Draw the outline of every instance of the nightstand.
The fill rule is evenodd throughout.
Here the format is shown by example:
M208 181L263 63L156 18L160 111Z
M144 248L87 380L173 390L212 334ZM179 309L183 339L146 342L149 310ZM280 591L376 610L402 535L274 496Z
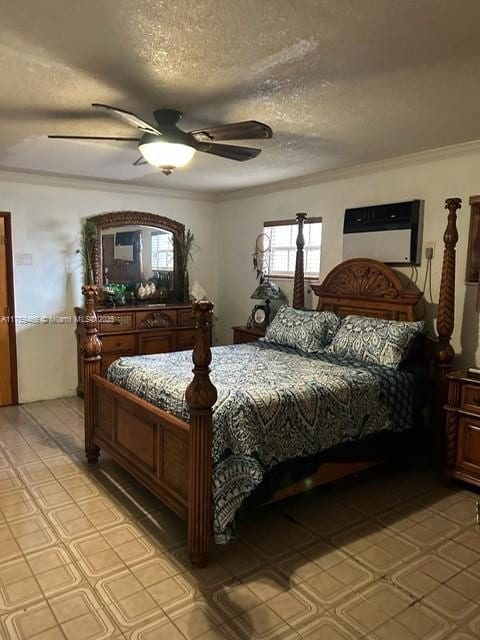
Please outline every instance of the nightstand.
M448 375L448 400L445 410L446 414L445 429L445 473L447 478L455 478L475 485L480 488L480 378L468 374L464 371L457 371Z
M253 327L249 328L245 326L236 326L232 327L233 331L233 338L234 344L239 344L243 343L254 342L265 335L265 330L263 329Z

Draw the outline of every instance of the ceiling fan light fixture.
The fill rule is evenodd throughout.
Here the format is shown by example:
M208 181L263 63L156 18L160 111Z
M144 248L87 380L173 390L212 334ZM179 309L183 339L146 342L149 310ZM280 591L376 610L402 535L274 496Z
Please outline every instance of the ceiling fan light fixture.
M139 151L148 163L163 170L168 176L174 169L186 166L191 160L195 153L195 149L185 144L168 142L160 139L154 140L151 139L139 144Z

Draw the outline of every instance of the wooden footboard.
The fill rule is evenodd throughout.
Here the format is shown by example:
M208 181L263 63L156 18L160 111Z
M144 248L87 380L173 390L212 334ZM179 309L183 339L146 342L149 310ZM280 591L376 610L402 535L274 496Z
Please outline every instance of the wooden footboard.
M188 462L190 425L148 403L133 394L98 376L94 376L92 380L93 385L94 421L92 438L95 445L108 453L143 484L181 517L187 521L188 507Z
M86 338L82 346L85 390L85 448L89 463L97 462L101 448L109 454L153 493L188 523L188 550L193 565L202 566L206 564L212 537L212 408L217 398L217 392L209 377L211 321L213 305L205 301L194 303L193 308L197 334L193 357L193 379L186 391L186 401L190 410L190 421L187 423L143 400L100 376L101 343L97 335L98 326L94 306L97 287L87 285L83 290L86 302Z

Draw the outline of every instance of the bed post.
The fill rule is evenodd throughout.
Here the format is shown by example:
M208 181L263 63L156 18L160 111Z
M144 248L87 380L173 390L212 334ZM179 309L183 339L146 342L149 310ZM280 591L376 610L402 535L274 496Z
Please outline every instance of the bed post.
M87 459L89 463L93 463L97 462L100 451L99 447L95 445L92 438L94 425L95 412L92 376L96 374L99 375L101 370L101 362L102 344L98 336L98 320L95 311L95 302L98 290L96 285L85 285L82 289L82 293L85 298L85 336L81 345L84 382L84 410L85 432L85 450Z
M305 243L303 233L303 228L307 213L296 213L296 219L298 223L298 233L296 241L297 250L296 253L296 260L294 280L293 303L293 308L298 309L303 309L305 306L304 267L304 254L303 249Z
M186 391L186 401L190 410L188 494L188 552L193 566L199 567L206 566L212 533L212 408L217 399L217 391L209 376L209 367L212 357L210 345L210 336L213 304L207 301L200 301L193 304L193 313L197 330L197 336L193 352L194 376Z
M456 245L458 241L458 233L456 225L457 217L457 210L461 208L461 198L448 198L445 202L445 208L449 210L447 226L444 235L444 250L438 308L437 323L438 342L434 351L434 360L435 370L434 374L435 394L435 406L433 414L434 438L434 459L439 463L443 457L444 445L444 436L448 437L439 426L443 424L443 407L447 400L447 376L451 369L455 353L451 343L451 337L454 329L455 311L455 289Z

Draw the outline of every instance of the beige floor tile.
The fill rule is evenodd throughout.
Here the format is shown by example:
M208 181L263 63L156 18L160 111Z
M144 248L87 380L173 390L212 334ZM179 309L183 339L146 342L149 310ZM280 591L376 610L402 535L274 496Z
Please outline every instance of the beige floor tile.
M240 632L241 637L248 638L269 640L275 638L295 638L299 636L271 609L265 603L260 605L248 611L238 618L234 619L231 624L233 628Z
M59 616L58 621L62 620L61 625L62 630L68 640L102 640L113 637L119 632L109 615L102 609L99 602L90 589L78 588L68 593L57 596L49 600L53 612ZM76 617L71 617L72 612L77 613Z
M187 606L176 612L169 614L169 617L176 627L177 627L187 640L193 640L213 629L219 626L223 621L220 617L208 603L199 601Z
M131 636L131 640L185 640L185 637L171 621L165 618L152 621L135 629Z
M153 559L143 563L134 565L130 568L130 572L140 584L143 587L147 588L159 583L168 578L177 575L179 572L176 566L170 562L167 558L161 557L154 557Z
M15 612L7 616L4 621L9 640L29 640L35 636L48 631L52 636L54 632L58 632L59 627L55 618L47 602L43 601L39 603Z
M460 568L468 568L480 561L480 554L456 541L449 541L438 548L436 551L440 556L451 562L456 564ZM479 551L480 553L480 546Z
M216 559L231 573L237 577L239 577L257 570L263 562L258 555L253 550L242 545L234 540L227 545L217 548L215 555Z
M418 640L419 636L414 633L393 619L390 619L375 630L372 634L372 638L380 640Z
M430 608L426 607L419 603L415 603L401 612L395 617L395 621L403 626L423 640L435 640L438 638L446 638L445 633L452 629L452 624Z
M299 590L291 587L288 591L280 594L271 599L267 603L269 608L271 609L289 625L295 629L300 625L313 618L317 617L319 613L324 608L309 598Z
M277 570L291 583L298 584L316 575L322 571L320 566L306 557L303 553L298 553L281 560L276 566Z
M263 603L278 595L288 590L289 585L281 575L271 570L266 570L254 573L254 574L244 578L242 581Z
M0 469L0 493L9 492L15 489L22 487L22 482L13 469L8 468L6 469Z
M212 598L219 608L224 614L227 619L239 616L248 611L262 604L262 600L244 584L238 582L222 587L214 591Z
M131 594L120 600L116 600L109 608L115 620L122 626L132 627L142 622L154 618L165 618L166 616L159 605L144 588Z
M423 603L434 609L442 615L446 616L451 619L460 620L474 613L476 609L477 605L463 595L444 584L439 586L422 600Z
M359 629L365 634L370 634L376 629L387 622L390 616L373 605L362 597L358 595L350 599L344 604L337 608L337 614L355 628Z
M187 579L193 583L196 587L207 589L214 589L219 586L227 584L234 580L234 575L223 565L214 558L211 559L207 567L200 569L192 568L186 548L182 548L172 552L170 556L172 560L177 562L179 570L187 573Z
M440 585L459 572L459 568L441 557L431 554L427 554L420 559L408 564L397 572L392 577L393 581L402 588L420 598L425 596L432 592Z
M464 571L452 577L446 581L446 585L461 594L475 603L480 603L480 579L468 572Z
M300 636L303 640L360 640L364 635L362 631L353 628L347 625L333 614L326 613L318 616L315 620L299 628Z
M148 592L161 607L167 613L185 605L185 604L194 600L196 592L192 586L181 574L173 577L165 579L155 584L148 588Z

